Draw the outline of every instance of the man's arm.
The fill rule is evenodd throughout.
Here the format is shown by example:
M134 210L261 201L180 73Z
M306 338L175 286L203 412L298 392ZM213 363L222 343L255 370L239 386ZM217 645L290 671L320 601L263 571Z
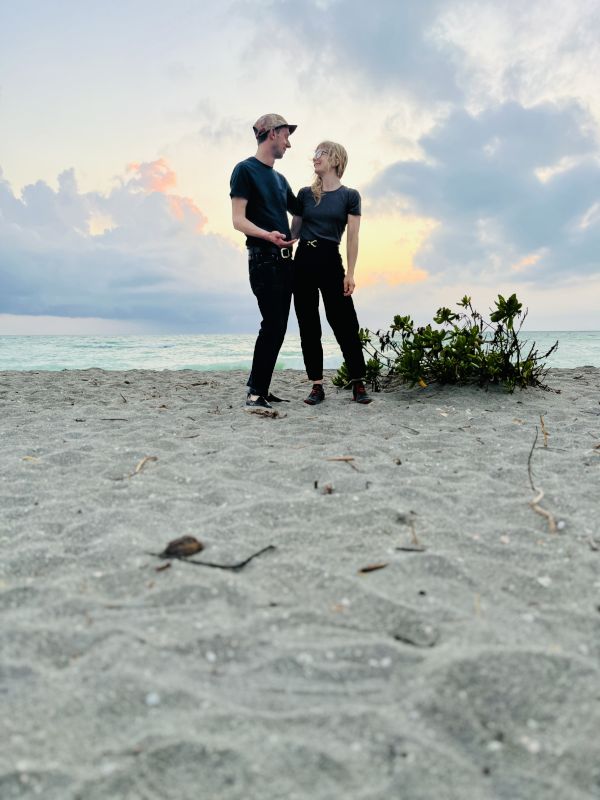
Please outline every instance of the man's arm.
M280 247L286 247L291 245L294 241L287 241L284 234L278 231L273 231L269 232L257 226L246 218L246 208L248 201L246 198L238 197L232 197L232 220L234 228L247 236L262 239Z
M347 271L344 280L344 296L350 296L353 292L355 288L354 273L357 259L359 238L360 216L349 214L347 228Z

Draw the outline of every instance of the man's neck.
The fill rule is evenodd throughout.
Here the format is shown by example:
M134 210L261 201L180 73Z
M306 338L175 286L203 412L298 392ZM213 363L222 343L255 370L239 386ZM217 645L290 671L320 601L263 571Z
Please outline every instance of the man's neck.
M273 167L275 159L271 153L265 148L263 148L259 145L255 156L257 160L264 164L268 166Z

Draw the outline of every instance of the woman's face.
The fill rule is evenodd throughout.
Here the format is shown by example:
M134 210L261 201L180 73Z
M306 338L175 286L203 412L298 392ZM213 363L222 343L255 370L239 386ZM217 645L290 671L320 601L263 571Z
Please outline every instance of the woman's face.
M318 176L322 177L329 172L334 171L334 167L331 164L329 151L324 145L320 144L317 147L313 155L313 167L315 172Z

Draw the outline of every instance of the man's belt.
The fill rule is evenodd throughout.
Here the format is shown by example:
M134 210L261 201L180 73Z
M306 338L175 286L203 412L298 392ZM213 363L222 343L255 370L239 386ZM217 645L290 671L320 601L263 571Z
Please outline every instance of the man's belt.
M281 248L275 245L267 245L263 246L253 245L247 248L250 256L269 257L277 259L288 259L292 257L292 249L287 247Z

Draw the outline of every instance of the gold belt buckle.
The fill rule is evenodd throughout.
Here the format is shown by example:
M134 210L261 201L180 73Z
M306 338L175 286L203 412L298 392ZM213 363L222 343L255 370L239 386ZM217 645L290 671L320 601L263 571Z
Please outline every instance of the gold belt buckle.
M284 247L286 248L281 248L280 252L282 260L283 259L287 259L291 257L291 252L290 248Z
M307 244L312 247L315 248L317 247L317 241L316 239L314 240L307 240Z

